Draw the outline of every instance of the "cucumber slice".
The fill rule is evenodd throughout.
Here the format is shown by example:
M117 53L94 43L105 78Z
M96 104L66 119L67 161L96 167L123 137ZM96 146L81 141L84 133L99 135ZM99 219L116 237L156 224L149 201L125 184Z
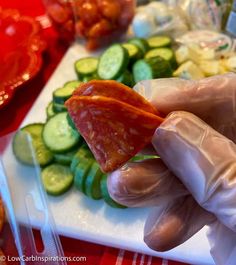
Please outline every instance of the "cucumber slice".
M72 150L74 151L72 151L65 153L56 153L54 154L54 158L55 162L59 164L66 165L70 166L72 162L74 156L76 152L77 151Z
M75 176L74 183L76 188L82 192L85 193L85 183L87 176L88 173L94 161L94 159L88 158L83 158L76 167L75 170Z
M52 151L56 153L60 153L65 152L70 150L77 145L80 139L80 134L76 131L72 129L67 120L67 112L64 112L57 114L48 120L45 125L42 134L45 145Z
M172 75L172 70L169 63L167 61L160 57L154 57L156 58L142 59L139 60L134 64L133 69L133 73L134 79L136 83L143 80L148 80L158 78L171 77Z
M45 189L48 194L56 196L61 195L67 191L72 186L73 182L73 175L71 172L69 167L61 165L54 163L44 168L41 173L42 182Z
M81 83L81 81L77 80L71 80L73 81L69 81L65 83L63 87L67 88L71 87L69 88L73 88L76 89Z
M148 44L151 49L154 48L164 47L172 45L171 44L171 38L167 36L154 36L149 38L148 37L147 42Z
M86 58L82 58L76 61L74 65L75 67L75 72L77 73L79 80L82 80L84 76L89 76L95 74L97 70L98 64L98 58L92 57L84 57Z
M72 88L68 88L63 87L56 89L53 93L53 102L56 106L58 104L64 106L62 107L61 108L61 109L65 109L64 105L65 101L71 97L73 92L76 89ZM58 106L54 107L57 108L57 107Z
M73 130L77 130L74 123L71 118L68 112L66 118L67 116L67 119L68 123L71 127Z
M145 53L149 50L149 46L147 40L143 38L133 38L129 40L128 39L128 43L130 43L137 46L141 51L142 52L141 57L143 57Z
M107 175L103 174L101 180L100 184L101 186L101 190L102 196L105 202L110 206L114 208L127 208L127 207L116 202L110 197L107 187Z
M91 81L92 80L99 80L100 79L98 75L97 74L96 72L95 74L91 75L85 76L82 78L82 82L86 83L87 82Z
M87 177L85 181L85 194L93 199L97 200L102 198L101 189L100 185L102 174L103 174L97 162L95 160L91 166L90 170L87 175Z
M141 155L137 155L130 159L131 163L132 162L143 160L152 159L157 158L161 158L159 156L155 155L143 155L139 154Z
M174 57L174 53L171 49L167 48L155 48L150 50L145 54L145 58L150 58L159 56L166 60L170 62Z
M74 90L82 83L79 81L70 81L66 83L65 84L64 86L57 89L53 92L53 102L57 104L61 104L63 105L67 99L71 97Z
M119 77L126 69L128 65L129 59L128 51L119 44L114 44L104 51L100 58L100 60L98 66L98 74L101 79L115 79Z
M17 159L21 162L28 165L34 165L34 158L29 141L32 140L32 146L34 150L35 154L36 161L38 162L40 166L44 166L52 162L53 158L53 154L45 145L42 138L42 133L44 126L44 124L40 123L36 123L34 124L30 124L20 129L15 135L13 141L13 151Z
M53 102L50 102L46 108L46 112L47 118L48 119L55 115L56 113L53 109Z
M142 52L138 46L131 43L125 43L121 45L128 51L129 56L129 60L131 64L138 60L138 59L142 58Z
M85 145L82 145L74 156L71 163L70 167L72 172L75 173L76 168L77 166L80 162L81 161L85 158L94 159L93 155L89 149L87 145L83 144Z
M133 87L135 85L133 75L127 70L115 81L117 81L126 85L130 87Z
M53 102L53 111L56 113L66 112L67 110L64 104L60 104Z
M170 63L171 66L175 68L177 65L174 52L169 48L156 48L149 51L145 54L145 58L151 58L159 56L166 60Z

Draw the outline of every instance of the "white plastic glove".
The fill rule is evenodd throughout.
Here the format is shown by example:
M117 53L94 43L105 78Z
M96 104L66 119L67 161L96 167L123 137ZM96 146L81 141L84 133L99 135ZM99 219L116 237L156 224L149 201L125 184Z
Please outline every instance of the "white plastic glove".
M111 196L117 201L128 206L156 206L146 221L144 232L144 241L152 248L159 251L164 251L172 248L184 242L206 224L210 224L211 228L209 238L212 247L211 252L217 265L236 265L236 146L233 141L236 141L236 107L235 103L236 89L236 74L232 73L196 81L181 80L176 78L145 81L138 84L135 89L145 97L164 114L170 114L154 134L152 144L161 158L142 162L129 163L110 175L108 181L108 186Z

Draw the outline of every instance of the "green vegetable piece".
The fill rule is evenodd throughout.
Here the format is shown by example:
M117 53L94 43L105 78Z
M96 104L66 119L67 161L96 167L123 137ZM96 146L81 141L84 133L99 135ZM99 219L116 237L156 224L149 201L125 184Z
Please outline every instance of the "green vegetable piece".
M70 150L77 145L80 139L80 135L77 131L73 130L69 124L68 123L67 116L67 112L63 112L57 114L48 120L45 125L42 134L45 145L52 151L56 153L62 153Z
M86 144L83 144L76 153L73 157L70 167L72 172L75 173L76 168L79 163L85 158L93 159L95 160L92 153L91 152Z
M85 193L85 183L87 176L88 173L90 169L92 164L93 164L94 160L93 158L83 157L85 158L81 158L79 163L78 164L75 169L75 178L74 183L76 188L80 191L84 193Z
M101 182L101 188L102 196L105 202L110 206L114 208L127 208L127 207L116 202L110 197L107 186L107 175L103 174L105 175L102 175Z
M92 57L84 57L86 58L82 58L76 61L74 65L75 65L75 71L78 77L78 79L82 81L85 76L90 76L96 73L98 65L98 58Z
M145 58L150 58L157 57L159 56L168 61L173 68L175 68L177 65L174 53L170 48L155 48L150 50L145 54Z
M132 73L131 73L127 70L115 81L117 81L126 85L130 87L133 87L135 85L134 80Z
M154 57L156 58L141 59L136 62L133 67L133 73L134 79L136 83L143 80L148 80L158 78L171 77L172 75L172 70L169 63L167 61L160 57Z
M143 38L133 38L129 40L128 39L128 43L130 43L137 46L141 52L142 52L141 57L143 57L145 53L149 50L149 46L147 40Z
M65 84L64 86L57 89L53 92L53 102L55 106L53 107L56 108L57 108L57 104L60 104L64 106L60 108L63 110L67 110L66 109L64 105L64 104L68 98L69 98L73 95L72 94L74 91L81 83L81 82L76 80L74 81L70 81L66 83ZM60 112L60 109L59 111L56 112Z
M77 128L76 128L74 123L69 114L68 112L66 117L69 125L73 130L77 131Z
M103 174L97 162L95 161L94 161L87 175L87 177L85 181L85 194L93 199L97 200L102 198L101 189L100 185L102 174Z
M54 153L54 158L55 162L59 164L64 165L70 166L72 162L74 156L76 152L75 150L72 151L64 153Z
M46 108L46 112L47 118L48 119L55 115L56 113L53 109L53 102L50 102Z
M66 88L72 88L76 89L81 83L81 81L77 80L71 80L73 81L69 81L65 83L63 87Z
M105 79L114 80L120 76L126 69L128 65L129 61L129 56L127 50L119 44L114 44L104 51L100 58L100 60L98 66L98 74L101 79Z
M53 102L53 111L57 114L62 112L66 112L67 110L64 104L60 104Z
M143 58L142 57L142 52L138 46L134 44L130 43L125 43L121 45L128 51L129 56L129 60L131 64L132 64L139 59Z
M40 123L36 123L34 124L30 124L20 129L15 135L13 141L13 151L17 159L21 162L28 165L34 165L34 154L31 152L34 152L36 161L38 162L40 166L45 166L53 161L53 154L46 146L43 141L42 137L42 133L44 126L44 124ZM33 151L31 148L32 145Z
M167 36L154 36L147 39L148 44L151 49L156 48L162 47L166 47L171 45L171 38Z
M56 196L61 195L67 191L69 190L73 183L73 175L71 172L69 167L54 163L44 168L41 173L42 182L45 189L48 194Z

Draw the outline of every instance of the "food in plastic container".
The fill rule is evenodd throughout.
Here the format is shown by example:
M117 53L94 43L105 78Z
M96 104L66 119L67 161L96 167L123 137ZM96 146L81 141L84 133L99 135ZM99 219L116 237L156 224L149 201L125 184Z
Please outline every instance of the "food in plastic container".
M182 10L178 6L174 6L163 2L152 2L148 4L141 6L137 8L136 13L132 22L132 29L135 35L138 37L146 38L157 34L167 34L173 37L182 34L188 30L189 28L186 22L185 18L182 13Z
M213 0L180 0L179 2L181 6L181 7L184 11L191 28L192 29L205 29L219 31L221 30L224 23L224 18L229 6L230 6L230 1L226 0L217 1Z
M175 77L178 77L186 79L190 79L194 80L196 79L200 79L204 78L204 74L198 66L193 62L189 60L185 62L173 73L174 78Z
M234 50L235 50L235 40L224 34L213 31L207 30L194 30L187 32L187 33L180 36L175 39L177 43L185 45L190 44L195 44L199 45L200 49L214 49L217 55L221 56L222 54L230 52Z
M59 33L61 37L61 39L65 40L69 42L73 40L74 40L75 34L75 27L74 29L75 18L73 12L72 5L72 1L68 0L69 1L55 0L43 0L44 3L46 8L47 13L52 23L52 24Z
M116 40L126 33L127 29L133 18L135 10L135 0L68 0L64 1L60 0L44 0L47 12L53 23L60 33L62 38L66 38L68 41L77 38L86 40L86 47L90 50L94 50L109 43Z
M211 31L203 30L194 30L196 31L191 31L180 37L175 40L181 45L176 49L175 54L176 60L179 65L178 69L174 72L174 76L184 77L188 79L198 79L205 76L205 77L210 76L221 74L228 72L236 72L236 64L235 41L228 36L221 33ZM192 75L193 69L195 69L193 74Z

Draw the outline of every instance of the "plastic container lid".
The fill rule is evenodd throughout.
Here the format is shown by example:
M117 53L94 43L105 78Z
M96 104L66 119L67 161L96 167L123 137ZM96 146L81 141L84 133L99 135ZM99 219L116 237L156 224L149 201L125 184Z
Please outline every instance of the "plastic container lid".
M236 0L234 0L232 9L235 11L236 11Z
M236 37L236 12L232 11L231 11L229 16L228 19L226 27L226 31L235 37ZM235 9L236 11L236 0L234 3Z

